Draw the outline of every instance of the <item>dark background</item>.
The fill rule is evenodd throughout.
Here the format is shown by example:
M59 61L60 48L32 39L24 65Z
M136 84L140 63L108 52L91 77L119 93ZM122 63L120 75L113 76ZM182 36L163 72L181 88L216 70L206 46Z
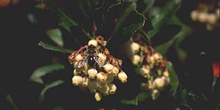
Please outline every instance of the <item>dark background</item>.
M51 58L56 58L65 59L60 62L68 63L66 56L60 53L52 52L46 50L38 46L38 42L42 40L48 42L45 33L46 28L45 25L32 25L27 19L27 14L34 12L38 13L41 17L41 19L48 19L49 16L55 16L47 13L38 12L33 6L36 1L30 0L25 0L16 5L10 5L0 10L0 17L1 55L0 90L0 110L11 110L13 109L9 103L5 99L6 94L10 94L12 97L19 110L44 110L51 109L50 107L57 104L63 104L68 110L78 108L87 110L88 108L92 109L96 107L107 107L111 108L118 107L130 109L139 109L135 107L125 106L120 105L119 102L109 102L109 100L116 99L134 94L126 91L119 90L119 93L111 98L104 99L103 103L95 103L92 96L82 92L77 88L68 83L70 83L72 76L68 73L72 66L67 66L63 74L57 74L58 77L66 81L64 85L54 89L55 93L50 91L46 96L49 98L48 103L50 106L38 104L38 96L42 86L31 82L28 79L33 71L40 66L51 63ZM183 0L181 7L177 14L182 21L193 28L193 34L188 37L182 44L182 47L189 52L187 59L184 63L180 63L175 57L175 53L169 52L170 58L176 66L177 71L180 81L183 85L192 89L200 93L204 93L209 94L212 80L212 72L211 63L214 61L220 61L220 44L218 38L220 34L219 31L210 32L205 29L205 26L191 21L189 14L201 0ZM167 104L172 103L171 99L167 98L168 102L162 99L148 106L160 110L162 108L171 108ZM121 88L129 87L128 84ZM205 51L205 55L200 53ZM165 106L159 105L158 104L165 104ZM57 76L51 76L52 78ZM124 94L121 96L118 94Z

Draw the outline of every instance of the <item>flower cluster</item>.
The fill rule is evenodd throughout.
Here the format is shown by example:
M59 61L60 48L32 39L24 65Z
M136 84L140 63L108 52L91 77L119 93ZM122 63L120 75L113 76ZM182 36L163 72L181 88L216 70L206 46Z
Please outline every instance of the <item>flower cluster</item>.
M97 102L101 100L103 95L105 96L106 95L113 94L115 93L117 88L115 84L112 83L114 79L118 79L123 83L127 82L127 77L126 73L119 67L122 65L122 61L119 59L113 57L105 46L106 45L106 41L100 35L89 41L88 44L82 47L78 50L74 52L68 57L70 64L72 64L74 68L73 73L74 75L72 79L72 84L76 86L78 86L83 89L87 88L91 92L95 94L95 98Z
M191 10L190 16L193 21L197 21L206 25L206 29L211 31L215 29L215 28L220 26L220 8L214 8L214 7L204 3L199 3L196 9L192 11Z
M166 67L166 62L167 62L160 53L155 50L150 46L147 46L145 43L141 42L142 40L138 38L132 37L132 38L127 44L127 52L126 52L128 56L131 60L133 64L134 65L140 67L139 73L145 78L147 79L146 82L145 82L141 84L141 88L150 92L153 100L157 99L157 98L162 90L170 83L170 79L168 70Z

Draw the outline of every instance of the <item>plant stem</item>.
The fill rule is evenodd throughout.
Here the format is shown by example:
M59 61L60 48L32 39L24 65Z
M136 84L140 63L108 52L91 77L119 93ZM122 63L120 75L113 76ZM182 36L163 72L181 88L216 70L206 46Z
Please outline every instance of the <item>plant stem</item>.
M150 38L146 32L142 29L140 29L140 32L145 36L143 38L146 40L150 47L152 44L150 40Z

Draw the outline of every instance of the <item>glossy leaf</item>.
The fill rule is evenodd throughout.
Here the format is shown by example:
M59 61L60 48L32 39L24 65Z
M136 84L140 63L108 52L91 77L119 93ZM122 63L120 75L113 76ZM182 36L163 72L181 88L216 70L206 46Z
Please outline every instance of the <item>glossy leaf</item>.
M136 3L132 2L130 3L126 3L124 7L122 9L123 14L122 12L120 16L117 20L115 26L112 33L112 36L122 28L123 24L123 23L127 17L128 17L130 13L136 9Z
M140 18L140 19L137 23L129 25L130 26L124 27L122 33L123 31L123 36L131 36L132 35L138 30L142 27L143 27L145 23L145 19L144 19L143 15L139 14L140 15L136 14L139 16L136 16Z
M52 72L55 71L60 70L65 68L63 65L59 64L50 64L52 65L48 65L42 66L34 70L34 71L30 77L30 80L37 83L43 84L44 83L42 79L42 77L48 74L54 73Z
M138 103L146 100L146 99L151 97L149 93L147 92L140 92L134 99L130 100L124 100L126 99L122 100L121 99L121 103L127 105L138 105Z
M59 52L66 53L72 53L73 51L74 50L67 49L61 48L63 47L55 46L42 42L41 40L38 44L38 45L43 47L45 49Z
M43 0L43 1L49 9L53 11L58 14L61 20L60 23L61 26L64 26L64 28L69 29L69 27L74 26L78 26L78 24L65 10L61 8L55 3L51 0Z
M53 82L49 84L48 84L42 89L40 93L39 100L40 102L44 101L45 97L45 93L50 89L54 87L58 86L64 83L64 81L62 80L57 80Z
M175 40L176 39L171 39L171 40L163 44L161 44L155 47L155 51L156 50L164 56L166 56L167 51L168 51L173 44Z
M152 16L150 16L151 22L152 20L153 29L148 31L150 37L153 37L160 29L162 27L168 23L169 23L170 19L175 15L181 4L181 0L172 0L168 2L167 2L165 6L160 9L158 10L160 11L154 12L156 13Z
M186 58L187 54L186 51L183 50L180 46L181 42L190 35L192 31L191 30L191 29L180 21L179 18L178 18L175 16L173 16L172 20L171 18L172 22L171 23L175 25L181 26L181 28L179 32L175 34L173 38L168 41L155 47L155 49L163 55L166 56L167 51L169 50L171 46L174 46L178 56L177 56L180 61L182 61ZM166 36L161 36L164 37Z
M143 1L147 6L141 13L145 14L153 7L155 0L143 0Z
M55 29L51 29L47 31L46 32L46 33L52 41L53 41L60 46L63 47L64 43L63 44L62 34L61 30L57 28L53 28Z
M108 44L112 44L117 45L126 42L130 39L131 35L134 34L134 33L145 25L146 18L141 14L136 11L136 3L132 2L127 2L113 6L109 9L108 13L106 16L106 18L108 18L103 25L103 27L101 27L104 31L102 32L106 38L108 42L109 40Z

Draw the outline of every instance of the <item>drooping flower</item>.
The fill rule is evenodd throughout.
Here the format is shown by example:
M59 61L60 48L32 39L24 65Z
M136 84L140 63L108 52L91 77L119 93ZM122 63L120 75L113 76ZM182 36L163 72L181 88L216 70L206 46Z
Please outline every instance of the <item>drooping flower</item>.
M146 82L144 82L141 84L141 88L144 90L149 91L153 100L157 99L160 93L161 92L169 85L170 81L169 72L167 68L166 69L166 64L167 60L164 59L163 56L152 47L149 45L145 44L142 40L138 35L134 35L130 40L130 41L125 44L126 54L133 64L133 65L138 67L140 75L144 77L146 80Z
M89 40L87 45L83 46L79 49L76 51L72 53L68 57L69 62L73 65L74 68L72 81L73 85L78 86L85 89L89 89L90 92L95 94L94 98L95 97L96 101L101 101L102 97L107 95L114 94L115 93L117 89L116 85L112 83L114 79L118 79L123 83L127 82L127 76L125 72L121 69L122 61L119 59L113 57L105 46L106 45L106 41L100 36L98 36L93 39Z

